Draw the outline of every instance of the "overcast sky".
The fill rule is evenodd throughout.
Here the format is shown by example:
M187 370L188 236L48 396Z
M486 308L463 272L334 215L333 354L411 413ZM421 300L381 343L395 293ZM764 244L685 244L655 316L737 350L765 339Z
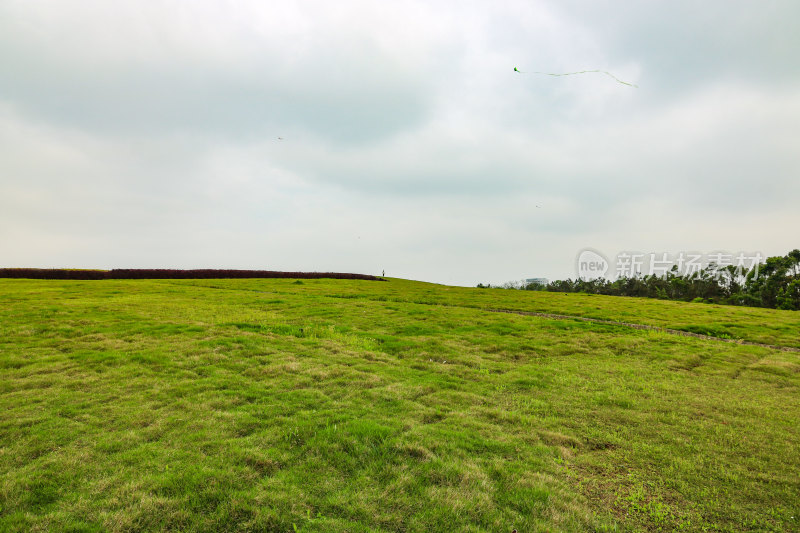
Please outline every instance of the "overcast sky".
M370 273L462 285L535 277L574 278L576 254L587 246L602 252L756 251L778 256L800 246L800 34L800 1L521 1L517 2L311 1L0 0L0 267L78 267L239 268ZM551 78L534 72L562 73L597 69L609 72L632 87L599 72Z

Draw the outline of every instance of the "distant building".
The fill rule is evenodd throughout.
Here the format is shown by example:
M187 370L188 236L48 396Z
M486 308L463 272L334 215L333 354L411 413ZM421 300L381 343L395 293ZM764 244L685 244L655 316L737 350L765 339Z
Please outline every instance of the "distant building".
M534 284L543 285L547 285L550 281L546 278L528 278L524 280L526 286L527 285Z

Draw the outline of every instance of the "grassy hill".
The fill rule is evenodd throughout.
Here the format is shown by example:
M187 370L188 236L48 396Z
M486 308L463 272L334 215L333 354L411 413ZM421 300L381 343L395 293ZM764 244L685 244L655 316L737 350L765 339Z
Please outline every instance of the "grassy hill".
M800 313L794 312L585 295L456 288L395 279L385 281L254 279L250 280L133 280L65 281L0 280L0 530L117 531L534 531L721 530L786 531L800 528L800 353L779 347L800 348ZM621 325L506 313L497 310L561 314L656 326L774 345L770 348L635 329Z

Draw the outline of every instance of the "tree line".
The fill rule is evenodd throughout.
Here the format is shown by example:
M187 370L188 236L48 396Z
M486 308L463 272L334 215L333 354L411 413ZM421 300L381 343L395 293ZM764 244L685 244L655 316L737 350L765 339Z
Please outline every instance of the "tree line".
M771 308L790 310L800 310L800 249L796 249L783 256L771 257L747 270L731 265L721 267L713 263L704 268L690 274L680 274L676 265L664 275L643 275L625 276L612 281L604 278L588 280L578 278L553 281L546 284L532 283L526 284L513 282L493 287L555 292L575 292L619 296L627 296ZM494 288L489 285L478 284L479 288Z

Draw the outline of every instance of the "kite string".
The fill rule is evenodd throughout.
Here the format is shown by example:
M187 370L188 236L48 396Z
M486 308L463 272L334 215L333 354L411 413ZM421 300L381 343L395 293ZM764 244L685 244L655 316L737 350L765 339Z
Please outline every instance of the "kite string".
M609 72L604 70L585 70L583 71L572 72L564 73L551 73L535 71L531 71L530 73L543 75L554 76L564 76L580 74L591 73L603 73L609 76L619 83L633 87L638 89L638 85L621 80ZM524 73L529 73L526 71L522 71L515 67L514 70L515 72Z

